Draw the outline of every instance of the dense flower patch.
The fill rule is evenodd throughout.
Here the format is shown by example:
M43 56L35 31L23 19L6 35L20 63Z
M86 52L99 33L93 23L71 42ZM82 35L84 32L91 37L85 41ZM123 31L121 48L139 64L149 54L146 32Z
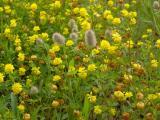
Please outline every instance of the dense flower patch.
M19 120L35 120L39 119L52 120L122 120L138 120L142 119L149 120L156 120L160 119L160 68L159 64L160 58L160 40L158 27L152 25L144 26L145 21L141 21L141 9L137 7L142 3L137 0L31 0L1 0L0 3L0 119L5 120L10 120L14 119ZM153 1L151 7L153 14L160 10L160 6L158 1ZM142 28L142 32L138 32L138 28Z

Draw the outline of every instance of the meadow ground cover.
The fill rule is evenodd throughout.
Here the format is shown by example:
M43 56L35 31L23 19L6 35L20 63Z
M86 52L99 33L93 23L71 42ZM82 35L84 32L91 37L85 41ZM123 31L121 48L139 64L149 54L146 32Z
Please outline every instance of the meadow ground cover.
M160 67L159 63L160 59L160 1L150 0L0 0L0 120L160 120Z

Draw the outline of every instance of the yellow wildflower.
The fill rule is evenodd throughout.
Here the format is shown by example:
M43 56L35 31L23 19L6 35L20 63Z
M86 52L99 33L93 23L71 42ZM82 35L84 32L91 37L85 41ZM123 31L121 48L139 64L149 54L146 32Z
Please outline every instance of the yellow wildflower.
M85 69L85 67L80 67L78 71L78 76L83 79L85 79L87 77L87 73Z
M3 8L1 6L0 8L0 12L3 12Z
M0 83L4 82L4 77L3 73L0 73Z
M26 69L23 67L21 67L21 69L20 67L18 71L20 76L25 75Z
M24 112L25 108L26 107L22 104L20 104L20 106L19 104L17 108L19 109L19 111Z
M112 38L114 42L121 42L122 38L120 34L116 32L117 33L113 33L112 36Z
M62 59L60 58L55 58L52 63L54 65L58 65L62 63Z
M159 48L160 48L160 40L159 38L156 42L156 47Z
M30 7L31 10L34 11L37 9L37 4L36 3L32 3Z
M80 11L79 12L82 17L84 17L88 15L86 8L80 8Z
M127 17L129 13L128 12L126 9L124 9L121 11L121 15L125 17Z
M16 27L17 25L16 21L17 20L13 19L11 20L10 21L10 27Z
M14 94L19 94L22 90L22 85L19 83L14 83L12 86L12 90Z
M114 3L112 0L109 0L107 4L108 4L109 7L112 7Z
M97 105L98 106L94 106L94 113L97 114L101 114L102 112L101 106Z
M55 0L54 7L56 8L60 8L61 6L61 2L58 0L56 2Z
M14 67L12 64L6 64L5 67L5 73L13 73Z
M51 51L56 52L60 51L60 46L57 44L56 44L52 47Z
M148 100L152 101L158 98L159 97L155 94L148 94L147 99L148 97Z
M100 48L104 50L106 50L110 47L110 43L108 41L104 40L102 40L100 44Z
M92 91L89 95L88 93L87 96L88 100L92 103L95 103L96 101L96 96L92 95Z
M94 48L92 51L92 55L96 55L100 53L100 51L99 50Z
M39 75L41 73L39 69L41 68L39 67L33 67L32 70L32 74L35 75Z
M112 21L113 24L116 25L120 24L121 23L121 19L119 18L114 18Z
M158 66L158 61L154 59L152 60L151 61L151 67L153 68L157 68Z
M133 96L132 92L125 92L125 99L129 98Z
M18 61L22 61L21 62L25 60L25 55L23 53L19 53L18 56Z
M91 64L89 65L88 66L88 71L95 71L96 69L96 65L95 64Z
M115 99L119 101L124 101L125 99L125 95L120 91L115 91L114 94Z
M109 46L108 49L108 53L111 54L115 54L117 49L119 48L116 46Z
M54 75L56 76L53 76L53 81L58 81L62 78L58 75Z
M40 27L38 26L34 26L33 31L37 32L38 31L40 30Z
M6 5L4 8L6 14L10 14L12 10L11 9L9 5Z
M66 43L66 46L71 46L75 43L71 40L68 40Z
M73 9L74 14L78 14L79 12L79 8L77 7Z
M6 28L4 32L5 35L9 35L11 32L10 28Z
M82 22L81 25L82 29L86 31L86 30L90 30L91 28L91 24L87 21L86 20Z
M111 108L110 111L109 111L112 116L115 116L116 114L116 109L115 108Z

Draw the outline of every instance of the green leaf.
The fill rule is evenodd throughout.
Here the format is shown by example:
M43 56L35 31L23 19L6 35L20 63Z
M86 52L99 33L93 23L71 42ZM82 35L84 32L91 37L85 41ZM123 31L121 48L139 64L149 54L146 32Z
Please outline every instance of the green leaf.
M38 112L39 112L42 106L40 105L38 106L34 109L32 109L31 118L31 119L36 120L38 116Z
M0 107L1 105L0 109L0 113L4 112L6 107L5 99L2 95L2 97L0 97Z
M14 119L15 119L17 118L17 114L16 116L17 112L17 100L16 96L12 93L11 94L11 106L13 114Z
M86 95L83 108L82 113L84 117L84 120L88 120L89 118L89 116L90 104L87 96Z
M73 59L69 62L69 66L74 66L74 59Z

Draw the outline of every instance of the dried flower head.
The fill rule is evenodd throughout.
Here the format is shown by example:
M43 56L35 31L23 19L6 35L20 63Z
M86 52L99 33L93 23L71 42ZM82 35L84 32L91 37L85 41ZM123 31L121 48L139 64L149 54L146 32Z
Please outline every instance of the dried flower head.
M37 87L36 86L32 86L30 90L30 94L33 95L37 94L39 91Z
M40 44L44 42L43 41L41 38L39 38L36 40L36 44Z
M106 37L111 36L112 32L110 29L106 29L105 31L105 35Z
M153 4L153 8L157 10L158 9L160 8L160 2L158 1L154 1Z
M72 29L76 23L77 22L73 19L70 19L68 23L68 26Z
M71 39L75 42L77 42L78 38L78 34L74 32L70 34L70 39Z
M88 46L95 47L97 43L96 37L94 31L92 30L88 30L87 32L86 30L85 37L85 42Z
M74 25L72 29L72 32L76 32L77 34L78 30L78 26L76 25Z
M53 34L52 38L54 42L61 45L65 44L65 37L61 35L61 34L56 32L56 33Z
M78 32L78 27L75 20L74 19L70 19L69 23L68 24L68 25L71 29L72 32Z

